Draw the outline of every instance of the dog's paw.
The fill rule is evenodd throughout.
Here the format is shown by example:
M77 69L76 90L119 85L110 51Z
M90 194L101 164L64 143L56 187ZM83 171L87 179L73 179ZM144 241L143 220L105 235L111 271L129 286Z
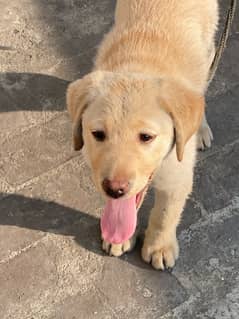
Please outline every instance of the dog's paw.
M197 148L200 150L205 150L206 148L210 148L212 143L213 137L212 131L211 131L210 127L207 122L206 120L207 119L203 120L198 132L197 139Z
M175 240L171 242L163 242L163 240L158 239L156 244L152 244L149 242L145 241L145 242L142 249L142 257L145 262L150 263L151 263L154 268L158 270L164 270L173 268L178 257L179 253L179 248L178 243L176 237Z
M102 245L102 249L111 256L119 257L120 256L127 252L131 251L134 247L136 242L136 235L133 236L133 237L121 244L112 244L104 240L103 239Z

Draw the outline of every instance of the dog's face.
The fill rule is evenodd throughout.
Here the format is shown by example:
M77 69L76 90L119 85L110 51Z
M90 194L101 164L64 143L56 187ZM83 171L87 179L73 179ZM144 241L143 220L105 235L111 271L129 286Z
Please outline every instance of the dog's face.
M183 147L190 135L194 134L191 125L186 133L187 127L182 128L183 124L175 112L171 112L170 104L176 99L169 95L176 94L177 89L161 85L160 81L138 76L127 76L119 75L108 72L96 72L74 83L68 88L67 105L74 123L74 141L76 149L80 149L84 142L84 150L85 156L92 170L93 178L97 187L103 194L113 198L130 197L143 191L155 170L159 167L164 158L171 149L174 139L174 127L176 130L178 157L182 156ZM188 110L180 109L184 118L188 116Z
M93 101L89 104L82 117L83 138L85 145L85 152L93 172L93 177L98 189L110 196L115 197L122 195L131 196L138 193L145 187L154 171L168 151L173 139L173 123L169 115L158 107L158 104L153 87L147 87L141 83L136 86L134 81L123 81L123 79L110 82L104 93L95 97ZM122 189L121 193L117 194L117 189Z

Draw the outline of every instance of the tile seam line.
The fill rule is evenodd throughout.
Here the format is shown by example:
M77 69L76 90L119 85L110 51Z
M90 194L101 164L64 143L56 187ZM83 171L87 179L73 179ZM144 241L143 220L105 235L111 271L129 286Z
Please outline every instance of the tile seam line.
M238 211L234 212L238 207L239 203L239 198L238 196L234 196L234 197L227 206L224 207L217 210L212 214L203 217L198 221L195 223L191 225L186 229L181 231L179 237L181 237L188 232L197 230L202 227L204 227L213 222L216 224L221 222L219 221L223 221L228 220L228 219L238 215Z
M116 314L114 310L107 301L106 303L105 300L106 299L108 298L102 298L101 295L104 295L102 296L107 297L103 291L102 293L102 290L94 285L94 286L97 292L98 290L99 294L99 297L102 303L105 304L105 305L110 311L113 315L115 319L120 319L120 317Z
M66 165L74 159L80 156L77 154L67 158L66 160L62 162L58 165L53 167L48 170L45 171L38 175L33 177L26 180L22 183L15 185L15 186L10 183L10 185L7 181L7 185L11 188L13 192L17 192L21 190L26 186L27 186L33 182L36 181L41 178L50 173L52 173L56 171L60 168L65 166ZM80 162L79 167L80 169L84 163L84 162L83 158ZM8 194L5 195L8 196L13 195L10 193ZM4 179L3 181L2 179L3 183L5 183Z
M208 94L210 91L210 85L206 94L206 111L207 109L211 103L213 103L214 100L218 99L223 96L228 94L229 93L233 93L235 89L237 90L239 86L239 84L237 83L228 88L224 91L223 92L219 92L213 96L212 97L208 96ZM215 80L212 81L212 82L220 80L216 77L218 76L215 76Z
M17 251L12 252L9 257L5 258L1 260L0 261L0 266L4 264L8 263L12 260L13 260L24 253L28 251L32 248L38 247L37 246L38 244L48 236L48 234L43 234L43 236L37 240L21 249Z
M66 112L66 110L62 111L61 110L60 114L57 114L50 119L41 123L34 124L30 125L23 126L22 128L19 128L19 135L21 135L25 133L30 131L31 129L43 127L47 124L48 124L55 120L63 114L67 113ZM16 135L16 131L14 131L14 133L12 135L5 137L3 141L2 140L2 145L11 138L12 138Z
M209 154L204 157L200 159L198 157L196 165L198 162L199 164L203 163L208 159L209 159L215 155L219 153L230 151L235 145L239 144L239 139L237 139L220 147L210 154Z

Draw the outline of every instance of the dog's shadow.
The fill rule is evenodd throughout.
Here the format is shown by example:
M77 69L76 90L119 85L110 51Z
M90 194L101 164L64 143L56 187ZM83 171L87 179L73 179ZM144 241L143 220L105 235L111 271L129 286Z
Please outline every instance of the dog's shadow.
M65 94L69 81L48 75L35 73L0 73L0 113L7 112L5 113L20 111L28 111L32 112L37 111L43 112L44 111L65 111Z
M0 203L0 225L5 226L16 226L22 228L30 229L47 233L53 233L59 235L69 236L73 237L77 244L94 253L102 256L106 254L102 250L101 246L100 225L99 218L83 212L61 205L55 202L50 202L40 199L27 197L15 194L6 194L0 193L1 200ZM122 260L140 268L147 269L150 267L141 260L140 254L143 238L143 234L147 221L150 208L153 202L151 196L153 196L151 192L140 210L139 227L139 234L136 246L132 252L128 253L121 257Z
M105 254L102 250L101 246L100 225L99 218L89 214L61 205L57 203L35 198L26 197L21 195L0 193L1 200L0 203L0 225L5 226L16 226L21 228L30 229L47 233L53 233L59 235L69 236L73 237L77 244L94 253L102 256ZM121 258L124 260L140 267L148 267L140 259L140 253L139 249L141 240L139 240L135 250Z

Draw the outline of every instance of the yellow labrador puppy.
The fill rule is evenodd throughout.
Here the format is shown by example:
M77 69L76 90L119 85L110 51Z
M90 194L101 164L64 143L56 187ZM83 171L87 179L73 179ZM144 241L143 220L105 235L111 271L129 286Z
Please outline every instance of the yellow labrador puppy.
M216 0L169 0L118 0L116 9L115 23L112 29L105 37L98 51L93 72L70 84L67 93L67 106L73 122L74 148L79 151L84 145L83 151L92 171L93 179L99 190L106 198L105 208L101 219L101 226L103 242L103 249L112 255L119 256L133 247L137 218L137 211L142 202L149 183L152 182L155 188L155 204L151 213L142 249L142 258L156 269L163 269L174 266L179 253L176 235L176 229L187 198L192 191L193 175L197 145L196 134L200 128L199 144L210 144L211 134L204 115L204 96L207 85L208 72L214 53L214 37L218 19L218 4Z

